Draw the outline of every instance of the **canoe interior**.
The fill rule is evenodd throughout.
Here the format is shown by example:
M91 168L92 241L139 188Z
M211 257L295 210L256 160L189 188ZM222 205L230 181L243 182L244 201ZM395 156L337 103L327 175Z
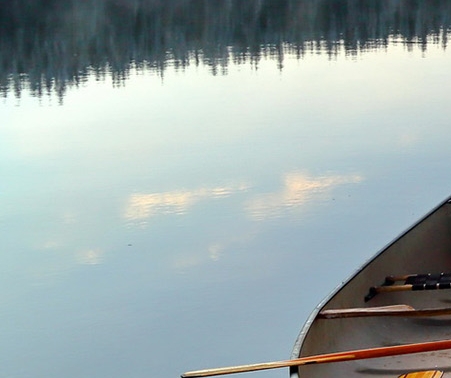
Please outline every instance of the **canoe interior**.
M451 289L419 291L401 291L390 293L380 293L366 303L364 299L371 286L382 285L386 276L431 273L451 272L451 203L447 200L380 252L320 305L313 313L301 332L293 352L293 358L304 356L350 350L430 341L451 338L451 316L421 316L417 317L389 316L362 317L331 319L321 319L316 316L321 310L330 309L360 308L395 305L409 305L416 309L451 307ZM346 362L302 366L291 370L292 377L324 378L329 377L396 377L409 371L437 369L445 371L444 378L451 378L451 351L446 351Z

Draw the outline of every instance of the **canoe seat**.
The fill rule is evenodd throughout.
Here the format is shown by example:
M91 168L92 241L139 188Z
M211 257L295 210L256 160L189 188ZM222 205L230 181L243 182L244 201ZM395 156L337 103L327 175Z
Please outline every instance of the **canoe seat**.
M410 372L399 376L399 378L441 378L443 374L443 371L435 370L429 370L431 371L426 371Z
M330 319L339 318L355 317L382 316L389 316L395 314L404 313L414 311L413 307L406 305L392 305L390 306L360 308L333 309L322 310L318 315L318 318Z
M427 274L415 274L400 276L386 276L384 283L380 286L374 286L369 289L369 293L365 297L365 303L379 293L386 292L404 291L415 290L413 291L422 290L449 289L451 288L451 273L443 273L433 274L429 273Z
M370 317L383 316L426 317L451 315L451 307L434 308L416 309L408 305L395 305L376 307L357 308L335 309L331 309L323 310L318 314L318 318L323 319L330 319L354 317Z

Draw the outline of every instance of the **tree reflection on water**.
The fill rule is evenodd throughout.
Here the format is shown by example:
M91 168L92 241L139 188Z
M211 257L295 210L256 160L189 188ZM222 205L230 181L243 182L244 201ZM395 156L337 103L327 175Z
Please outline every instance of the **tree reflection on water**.
M334 0L171 0L45 0L40 1L24 0L0 0L0 91L4 97L11 92L20 97L22 90L27 87L35 97L55 92L61 99L68 87L81 85L89 75L94 75L99 81L110 75L116 85L125 82L131 69L153 71L162 76L168 65L179 70L191 65L203 64L209 67L212 74L225 74L229 63L251 63L256 67L262 58L273 58L282 70L284 54L294 54L299 58L310 52L320 52L333 56L343 51L354 54L385 47L393 41L401 42L408 47L415 44L426 50L428 43L442 43L446 48L451 18L451 2L444 0L382 0L378 1Z

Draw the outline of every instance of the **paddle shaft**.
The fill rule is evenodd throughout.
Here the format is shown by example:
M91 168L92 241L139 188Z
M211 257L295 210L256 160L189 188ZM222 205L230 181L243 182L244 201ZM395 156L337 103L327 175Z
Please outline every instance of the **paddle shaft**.
M187 372L180 377L185 378L207 377L212 376L255 371L311 364L322 363L338 362L363 359L367 359L384 357L425 352L448 349L451 349L451 340L436 341L395 346L373 348L369 349L365 349L303 357L291 360L271 362L244 365L231 367L209 369Z
M413 289L413 285L409 284L403 284L405 285L385 286L377 286L371 287L369 293L365 298L365 302L367 302L371 299L377 294L382 293L386 293L402 291L412 291Z

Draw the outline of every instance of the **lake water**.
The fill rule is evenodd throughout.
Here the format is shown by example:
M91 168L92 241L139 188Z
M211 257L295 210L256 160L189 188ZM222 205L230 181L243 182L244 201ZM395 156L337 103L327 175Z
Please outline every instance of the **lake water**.
M0 377L137 377L177 377L186 370L287 359L300 328L315 305L368 258L451 193L451 52L447 45L451 34L451 1L246 0L170 0L105 0L28 2L0 2L0 173L0 221L2 246L0 256ZM261 377L288 377L286 369L249 374Z

